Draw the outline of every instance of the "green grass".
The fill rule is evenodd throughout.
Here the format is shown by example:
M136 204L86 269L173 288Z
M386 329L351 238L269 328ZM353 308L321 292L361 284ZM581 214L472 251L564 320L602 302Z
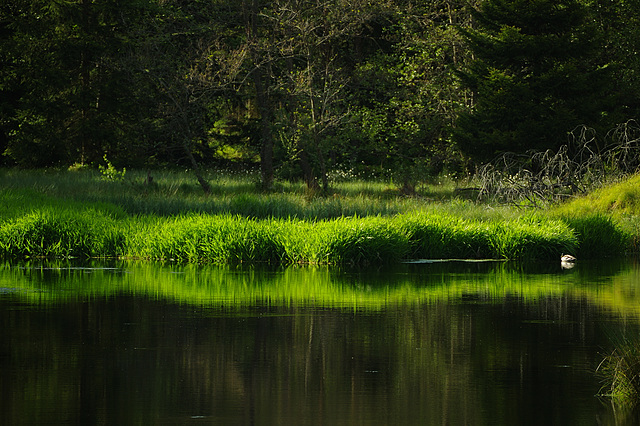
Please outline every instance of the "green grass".
M616 255L628 251L634 243L633 233L611 214L573 214L567 206L552 213L478 204L453 198L454 190L423 189L439 194L444 201L435 202L431 197L402 197L385 183L356 181L335 183L333 196L310 198L301 184L277 183L274 192L266 194L257 191L253 175L210 175L214 193L205 197L187 173L157 172L152 185L142 183L147 174L128 171L124 182L104 181L99 174L90 172L29 172L0 170L0 256L8 258L57 257L118 257L200 263L344 264L359 265L391 264L411 258L472 258L557 260L561 253L573 253L582 258Z
M619 406L636 407L640 399L640 345L627 342L621 344L610 354L605 357L598 367L598 372L602 378L604 384L600 391L600 396L608 397Z
M531 215L527 215L514 219L503 219L483 220L464 218L445 213L439 214L419 213L405 216L401 219L410 239L412 251L410 257L419 258L526 259L553 260L558 258L558 253L574 252L578 244L578 239L570 227L562 221Z
M4 257L17 258L51 257L56 258L87 257L116 257L124 252L125 236L112 219L100 212L92 210L76 212L67 211L53 212L45 209L26 214L20 217L0 223L0 252Z
M11 190L28 190L36 194L91 203L107 203L117 206L129 215L147 215L170 216L195 213L240 215L246 217L261 218L333 219L345 216L391 215L419 208L423 201L399 196L385 183L358 181L335 183L331 197L311 197L302 184L278 182L271 193L262 193L257 190L257 176L249 174L230 175L211 173L207 176L212 188L212 196L205 196L193 177L189 173L172 171L154 172L153 184L145 184L146 172L127 171L124 182L104 181L99 173L87 170L73 172L0 170L1 188Z
M175 260L181 262L219 263L236 263L255 262L284 263L286 254L284 246L276 227L269 226L269 222L249 220L236 216L220 216L190 215L188 216L156 220L155 223L142 227L134 226L130 232L129 257L138 257L161 260ZM134 221L135 226L140 222Z
M631 245L633 240L632 235L621 223L617 221L611 216L601 213L596 212L579 216L568 216L562 218L573 230L580 244L573 253L582 258L608 257L619 256L632 249Z
M560 214L571 215L588 215L596 212L604 214L611 214L617 217L626 216L640 216L640 173L623 181L614 183L610 185L597 189L591 193L568 202L555 208L554 211Z

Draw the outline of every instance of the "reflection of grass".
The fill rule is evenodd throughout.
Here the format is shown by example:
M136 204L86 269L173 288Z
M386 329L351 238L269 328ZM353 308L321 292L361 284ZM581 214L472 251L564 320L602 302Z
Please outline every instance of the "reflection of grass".
M612 339L616 347L610 354L604 357L597 370L602 379L603 385L600 391L600 396L611 398L621 419L626 415L633 415L640 406L640 342L626 338L617 337ZM638 286L640 279L640 271L638 263L613 277L611 285L602 288L598 295L601 302L624 316L631 317L636 319L640 317L640 292ZM638 424L636 419L633 423Z
M583 263L569 273L561 273L557 263L531 265L531 274L523 265L506 262L476 263L440 263L416 265L400 265L387 269L344 270L322 266L276 268L182 265L161 265L149 262L126 262L114 261L104 264L89 264L84 269L63 261L55 263L29 262L22 267L0 264L0 293L11 293L22 302L39 304L62 303L69 299L106 298L121 294L133 294L147 298L168 300L187 305L223 308L239 308L265 304L269 306L307 306L378 311L401 305L418 306L440 302L499 303L512 298L533 303L550 298L581 300L625 318L640 318L640 293L637 289L640 278L640 270L637 266L602 264L593 265L593 275Z
M130 293L155 298L161 298L194 305L244 306L266 301L275 306L306 305L378 310L390 306L402 304L416 305L445 300L461 300L471 295L476 300L489 302L515 296L527 300L533 300L552 295L574 295L579 298L591 292L572 285L575 279L574 274L563 275L551 274L525 274L507 264L441 264L398 267L391 272L339 271L325 267L293 267L274 269L223 267L203 267L195 265L165 266L142 262L112 264L113 269L77 269L65 264L43 267L31 263L24 268L5 266L0 268L0 287L16 289L20 298L39 303L54 303L65 298L88 297L107 297L120 293Z

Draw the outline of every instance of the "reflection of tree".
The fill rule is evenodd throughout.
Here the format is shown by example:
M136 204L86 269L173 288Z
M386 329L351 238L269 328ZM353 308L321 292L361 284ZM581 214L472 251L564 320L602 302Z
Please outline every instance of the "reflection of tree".
M32 288L15 296L26 309L0 311L0 392L0 411L9 423L42 424L41 413L75 413L87 422L128 423L133 418L147 424L206 415L218 423L291 423L304 418L311 424L331 424L339 417L345 423L440 423L518 424L523 413L535 423L577 424L594 413L580 404L597 392L600 384L592 374L610 341L598 325L605 318L608 328L616 327L610 309L637 301L637 271L613 266L604 279L602 268L595 275L580 265L568 275L551 271L541 274L514 273L505 267L485 267L481 272L470 266L454 280L446 269L433 268L414 274L353 273L331 274L322 268L272 271L202 268L195 266L169 269L146 266L128 271L0 269L0 287ZM578 395L575 407L561 404L570 395ZM627 319L625 334L638 329L636 322Z
M581 300L550 298L531 303L514 296L494 305L470 293L462 302L401 303L376 312L300 306L275 306L199 309L122 296L108 300L96 300L78 305L71 303L34 316L23 311L1 317L5 328L8 320L24 339L42 342L38 353L28 344L12 346L9 362L22 360L21 380L3 405L10 421L26 412L47 412L49 405L84 415L83 420L121 424L133 418L145 423L201 416L229 424L290 423L303 418L309 424L332 424L338 419L347 424L408 423L439 424L444 418L449 424L472 423L516 424L523 412L538 422L550 420L571 424L578 412L552 402L561 393L580 393L568 388L572 382L553 383L539 370L550 365L571 366L557 372L557 377L574 373L579 366L594 364L597 353L551 351L569 342L583 349L603 340L594 328L584 328L602 315L599 310ZM549 412L539 412L527 401L543 401ZM32 400L20 401L18 395L34 395ZM1 349L8 345L7 336L0 338ZM26 415L25 422L40 420Z

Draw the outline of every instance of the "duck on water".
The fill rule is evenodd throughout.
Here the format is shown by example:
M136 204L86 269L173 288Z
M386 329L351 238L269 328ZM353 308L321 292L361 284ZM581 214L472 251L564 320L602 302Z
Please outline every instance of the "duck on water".
M578 260L574 256L566 254L562 254L561 257L561 268L565 270L571 269L575 267L576 260Z

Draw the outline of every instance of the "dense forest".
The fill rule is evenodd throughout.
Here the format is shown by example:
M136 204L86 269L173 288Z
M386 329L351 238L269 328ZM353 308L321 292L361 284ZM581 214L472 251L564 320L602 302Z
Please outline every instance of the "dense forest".
M202 168L256 167L260 169L262 186L268 189L276 178L304 180L308 185L327 189L330 174L340 172L365 177L390 175L409 190L417 179L438 174L468 171L506 151L520 154L558 149L577 126L590 128L596 141L604 141L611 128L640 116L640 1L636 0L22 0L4 0L0 6L0 165L27 168L98 166L108 161L118 167L148 168L178 166L193 169L206 191Z

